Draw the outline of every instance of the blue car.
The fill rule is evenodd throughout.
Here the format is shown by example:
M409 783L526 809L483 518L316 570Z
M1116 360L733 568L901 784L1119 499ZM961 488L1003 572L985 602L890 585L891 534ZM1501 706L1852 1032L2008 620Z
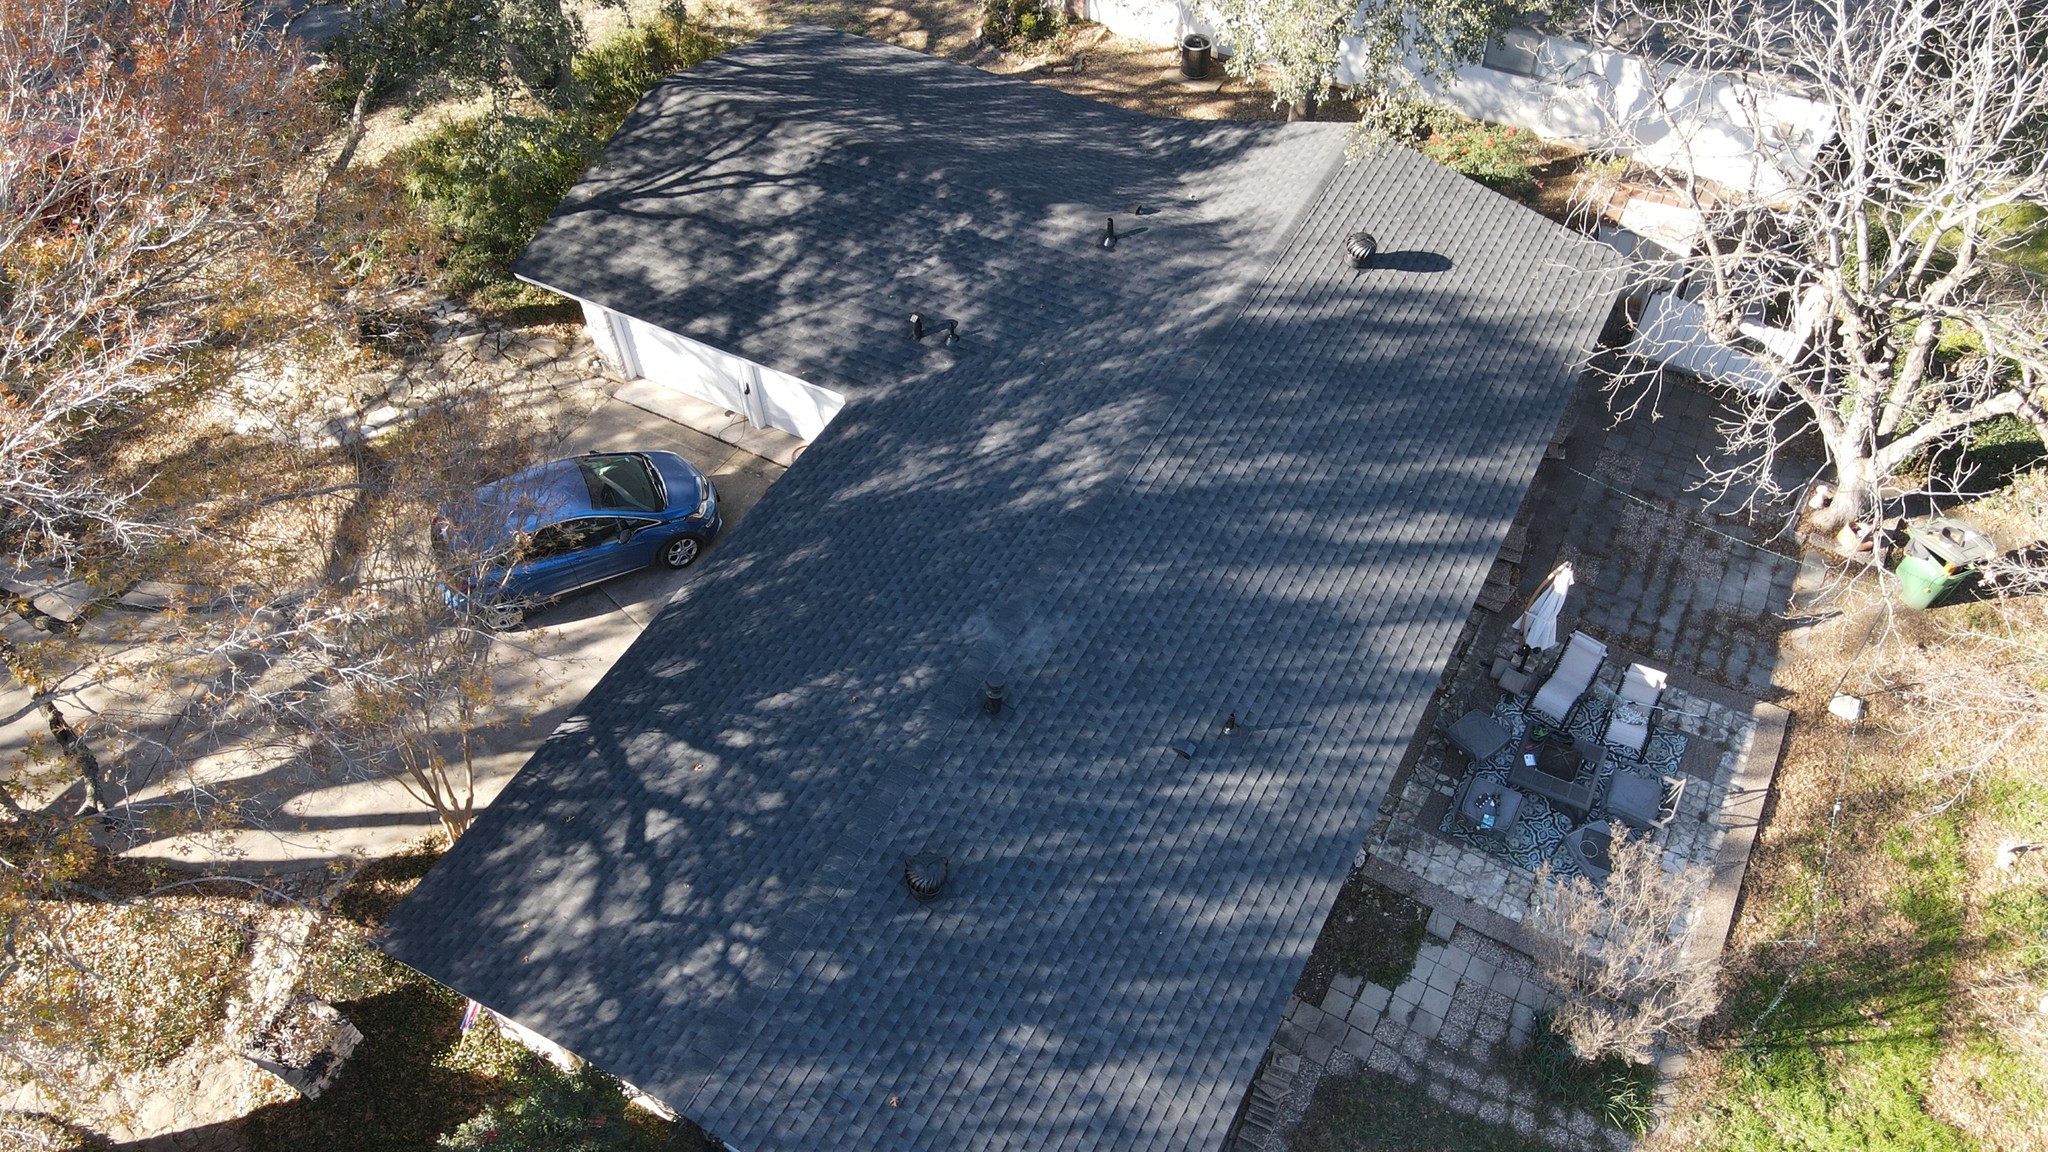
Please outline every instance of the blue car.
M459 614L474 614L492 628L514 628L528 611L576 590L659 563L678 570L691 565L722 527L714 484L698 469L672 452L592 453L544 464L480 488L471 498L443 507L433 524L433 543L443 566L446 599Z

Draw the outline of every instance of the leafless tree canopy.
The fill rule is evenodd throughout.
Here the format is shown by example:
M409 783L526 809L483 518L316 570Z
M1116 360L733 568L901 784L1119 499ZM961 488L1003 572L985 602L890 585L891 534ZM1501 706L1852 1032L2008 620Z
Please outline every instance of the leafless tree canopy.
M1810 429L1823 441L1837 484L1821 525L1834 528L1871 513L1881 485L1994 417L2016 417L2048 432L2048 327L2041 286L2000 263L2026 207L2048 201L2048 7L2031 0L1798 0L1602 0L1591 9L1599 36L1659 60L1669 103L1705 76L1744 82L1749 125L1765 163L1786 164L1781 128L1763 109L1771 90L1790 90L1832 106L1836 138L1809 173L1796 173L1792 191L1769 203L1734 196L1678 173L1661 176L1682 203L1703 213L1706 225L1683 269L1702 285L1710 332L1723 343L1742 346L1742 321L1785 322L1803 306L1819 323L1796 356L1747 346L1778 382L1774 391L1749 398L1750 418L1733 432L1755 465L1723 479L1770 489L1768 462L1789 435Z
M106 483L86 462L94 429L118 417L127 403L179 381L209 329L205 319L224 298L248 289L252 266L238 261L280 220L285 171L317 124L302 60L254 7L235 0L10 0L0 7L0 546L17 557L41 552L72 560L83 537L102 533L131 544L150 530L124 513L129 493Z
M1579 877L1541 870L1528 922L1541 944L1537 957L1546 977L1563 995L1553 1026L1568 1040L1575 1054L1589 1062L1614 1052L1638 1062L1648 1062L1659 1044L1681 1048L1717 1003L1715 951L1687 948L1687 931L1705 888L1707 873L1697 867L1669 873L1661 867L1661 850L1644 838L1618 838L1610 850L1612 871L1600 888Z

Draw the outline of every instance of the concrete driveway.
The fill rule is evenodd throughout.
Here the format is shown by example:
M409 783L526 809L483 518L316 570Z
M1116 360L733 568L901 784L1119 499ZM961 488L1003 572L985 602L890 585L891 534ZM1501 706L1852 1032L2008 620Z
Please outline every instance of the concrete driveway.
M619 389L640 404L616 396L561 440L556 455L623 450L672 450L703 469L718 487L725 527L717 543L689 568L678 572L659 565L578 593L530 614L524 626L495 637L489 659L506 725L485 732L476 762L477 807L486 806L678 591L718 562L720 547L787 466L757 452L791 461L802 446L795 438L736 427L733 415L642 384ZM433 812L393 781L382 779L336 783L282 771L264 774L269 794L244 797L244 808L259 827L210 836L205 844L181 840L147 844L129 854L191 861L227 853L242 870L317 866L346 857L379 857L437 832Z

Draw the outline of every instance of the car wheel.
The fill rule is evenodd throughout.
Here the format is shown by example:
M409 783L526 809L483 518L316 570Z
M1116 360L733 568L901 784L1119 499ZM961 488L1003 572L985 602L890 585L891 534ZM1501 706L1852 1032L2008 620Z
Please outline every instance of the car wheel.
M681 569L687 567L697 559L702 549L702 543L696 538L688 536L680 536L666 544L661 553L662 561L671 569Z
M523 622L523 609L514 603L494 603L484 607L481 614L483 622L487 628L496 631L504 631L516 628Z

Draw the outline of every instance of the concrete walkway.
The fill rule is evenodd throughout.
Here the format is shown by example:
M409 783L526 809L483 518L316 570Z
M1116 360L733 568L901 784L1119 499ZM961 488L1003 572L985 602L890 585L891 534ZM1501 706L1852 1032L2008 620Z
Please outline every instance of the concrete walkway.
M530 615L523 628L496 636L489 656L500 709L512 722L486 732L478 761L478 809L486 807L677 592L717 560L717 544L690 568L679 573L658 565L575 594ZM211 837L205 845L172 840L134 850L130 855L192 858L195 853L226 853L244 870L314 866L345 857L377 858L436 832L434 815L395 783L383 778L336 784L313 778L293 787L290 775L279 775L280 790L250 799L265 806L259 827ZM561 457L594 451L670 450L700 466L717 485L725 526L721 541L738 527L786 466L718 438L724 416L679 404L669 414L702 419L711 431L681 423L616 397L563 438L554 453ZM781 433L770 433L753 446L788 458L801 443Z

